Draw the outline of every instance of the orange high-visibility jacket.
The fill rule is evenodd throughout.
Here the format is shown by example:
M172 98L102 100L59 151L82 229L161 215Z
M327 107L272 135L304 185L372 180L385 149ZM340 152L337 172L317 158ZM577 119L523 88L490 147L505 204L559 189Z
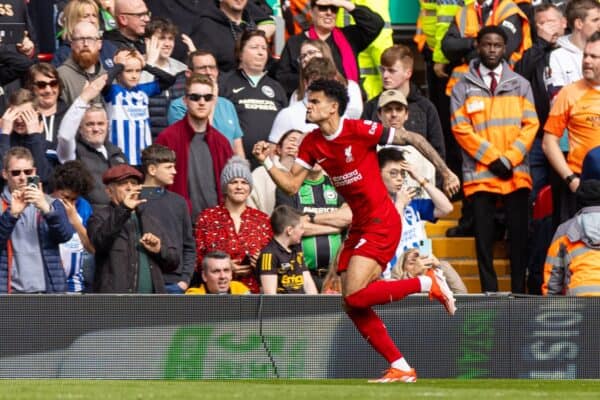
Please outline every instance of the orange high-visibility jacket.
M502 0L497 7L486 20L484 25L487 26L495 25L500 26L503 21L516 14L522 19L522 40L518 49L511 54L509 58L509 63L512 68L516 62L520 60L526 50L530 48L532 44L530 27L528 19L521 9L511 0ZM481 28L474 2L463 6L455 16L455 21L462 37L467 38L475 38ZM468 70L468 65L465 64L455 67L448 81L445 94L450 95L453 87Z
M500 194L508 194L522 188L531 188L532 182L530 174L527 155L536 135L539 124L533 101L532 91L528 82L509 68L508 63L503 61L503 69L495 94L492 94L478 73L479 61L476 59L471 62L469 71L454 87L451 98L451 119L452 131L463 153L463 189L466 196L482 191ZM508 180L502 180L488 170L488 164L503 156L513 167L513 177Z
M548 251L544 268L544 279L542 287L542 294L548 295L600 296L600 239L597 228L600 224L600 206L584 207L577 215L559 226Z

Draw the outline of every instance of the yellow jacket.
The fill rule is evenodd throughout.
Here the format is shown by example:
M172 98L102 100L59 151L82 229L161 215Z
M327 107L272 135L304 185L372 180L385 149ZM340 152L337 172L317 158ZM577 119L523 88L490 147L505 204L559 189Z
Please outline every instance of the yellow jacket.
M234 295L241 295L250 294L250 289L245 285L241 282L232 280L230 283L230 289L229 294ZM198 287L193 287L188 289L185 293L187 295L203 295L207 294L206 289L204 283Z
M358 54L357 58L360 74L361 84L367 95L367 98L370 99L378 95L383 89L381 77L379 71L380 61L381 55L385 49L392 46L393 42L391 24L391 19L389 9L389 0L354 0L354 4L365 6L379 14L385 23L384 27L376 38L365 50ZM351 15L342 8L338 13L336 23L337 27L342 27L354 24L354 21Z

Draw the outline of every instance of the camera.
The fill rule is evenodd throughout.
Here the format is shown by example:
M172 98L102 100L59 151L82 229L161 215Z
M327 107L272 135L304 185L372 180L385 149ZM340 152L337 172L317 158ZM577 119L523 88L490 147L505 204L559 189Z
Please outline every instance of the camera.
M27 179L27 185L28 187L32 187L37 189L39 186L40 180L39 176L35 175L31 176L28 176Z

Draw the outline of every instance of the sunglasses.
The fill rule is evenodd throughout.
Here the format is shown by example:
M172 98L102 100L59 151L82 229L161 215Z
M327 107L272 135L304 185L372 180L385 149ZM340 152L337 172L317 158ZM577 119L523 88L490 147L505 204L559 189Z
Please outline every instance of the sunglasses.
M26 176L29 176L33 174L34 170L32 167L31 169L13 170L9 171L11 175L11 176L16 177L20 176L23 172Z
M56 80L47 81L38 81L34 82L35 87L36 87L39 89L44 89L49 86L52 88L57 88L59 85L59 81L55 79Z
M205 94L189 93L191 94L186 94L186 97L190 100L196 102L202 99L207 102L209 102L213 100L214 96L213 94Z
M318 11L323 12L330 11L333 13L337 13L339 9L339 7L338 6L330 5L318 5L316 6L318 10Z

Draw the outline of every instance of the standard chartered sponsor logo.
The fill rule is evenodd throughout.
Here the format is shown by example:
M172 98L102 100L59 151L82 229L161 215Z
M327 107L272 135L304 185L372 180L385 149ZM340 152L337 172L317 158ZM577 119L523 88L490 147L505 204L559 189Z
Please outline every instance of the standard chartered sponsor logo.
M361 180L363 179L362 174L356 169L353 170L343 175L339 176L334 176L331 178L333 183L336 187L345 186Z
M242 99L238 102L246 108L244 109L251 110L277 111L277 108L273 101L269 100L251 99Z

